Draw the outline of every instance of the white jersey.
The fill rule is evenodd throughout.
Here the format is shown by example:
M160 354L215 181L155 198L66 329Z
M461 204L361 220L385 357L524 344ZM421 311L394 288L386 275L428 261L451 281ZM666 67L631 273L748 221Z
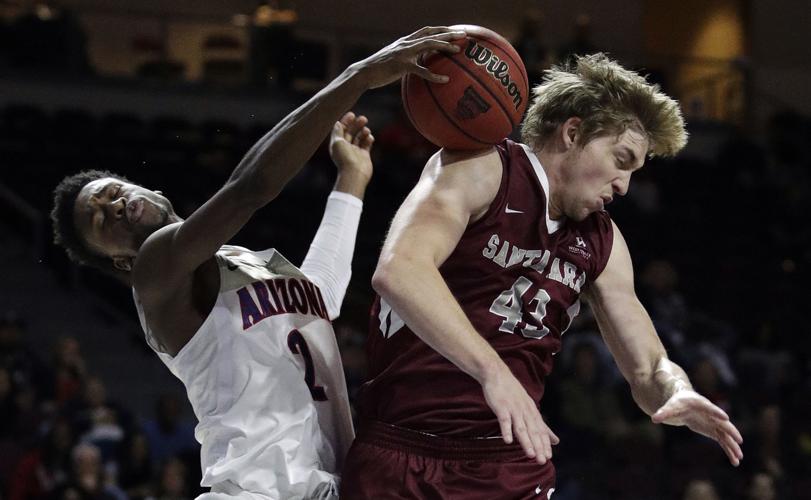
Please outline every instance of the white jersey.
M141 322L150 345L167 366L184 384L197 419L196 438L201 444L202 485L212 487L212 496L234 496L295 499L316 498L337 498L337 475L353 438L353 432L345 382L335 335L319 289L298 269L273 249L256 253L239 247L225 246L216 254L220 275L220 290L214 307L192 339L173 357L167 354L151 333L137 294L135 300Z

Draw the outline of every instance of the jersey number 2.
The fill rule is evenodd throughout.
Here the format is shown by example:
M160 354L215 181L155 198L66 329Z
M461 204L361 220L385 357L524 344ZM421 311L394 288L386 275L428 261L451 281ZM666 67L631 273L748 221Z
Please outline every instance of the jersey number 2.
M288 336L288 345L291 351L295 354L299 354L303 357L305 364L305 381L314 401L327 401L328 399L323 387L315 384L315 369L311 354L305 339L301 333L297 330L292 330Z

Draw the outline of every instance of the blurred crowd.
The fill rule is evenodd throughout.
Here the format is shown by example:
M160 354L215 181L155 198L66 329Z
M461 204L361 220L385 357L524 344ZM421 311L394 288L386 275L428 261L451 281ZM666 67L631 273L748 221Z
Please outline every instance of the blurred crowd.
M199 492L199 447L193 436L193 423L181 417L181 395L166 393L156 401L154 415L133 415L126 405L126 394L108 396L104 381L93 374L92 363L85 361L78 338L67 336L55 340L49 357L33 351L26 342L27 333L25 321L9 311L0 320L0 497L12 500L37 499L95 499L116 500L148 498L170 499L191 498Z

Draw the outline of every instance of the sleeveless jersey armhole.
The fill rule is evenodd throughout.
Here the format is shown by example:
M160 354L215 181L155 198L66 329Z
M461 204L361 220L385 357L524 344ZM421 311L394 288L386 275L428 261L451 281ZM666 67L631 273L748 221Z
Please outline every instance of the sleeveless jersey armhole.
M613 248L614 232L612 221L610 215L606 212L598 212L597 217L596 224L598 228L599 241L597 243L601 246L600 259L595 262L590 279L592 282L598 278L605 268L610 257L611 252Z
M509 184L509 170L508 166L509 156L507 142L506 140L500 144L496 145L496 150L498 154L501 167L501 178L498 190L494 198L485 212L478 220L468 225L466 232L488 222L492 222L498 217L507 197L507 193Z

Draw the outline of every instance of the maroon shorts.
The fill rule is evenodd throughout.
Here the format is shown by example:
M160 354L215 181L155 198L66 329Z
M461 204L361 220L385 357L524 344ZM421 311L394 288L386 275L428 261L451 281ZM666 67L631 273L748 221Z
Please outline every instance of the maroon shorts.
M430 435L378 422L363 424L349 452L342 474L340 494L342 500L435 499L483 500L534 499L547 500L555 489L555 469L551 462L541 465L526 456L518 444L506 445L501 438L475 439L454 439Z

